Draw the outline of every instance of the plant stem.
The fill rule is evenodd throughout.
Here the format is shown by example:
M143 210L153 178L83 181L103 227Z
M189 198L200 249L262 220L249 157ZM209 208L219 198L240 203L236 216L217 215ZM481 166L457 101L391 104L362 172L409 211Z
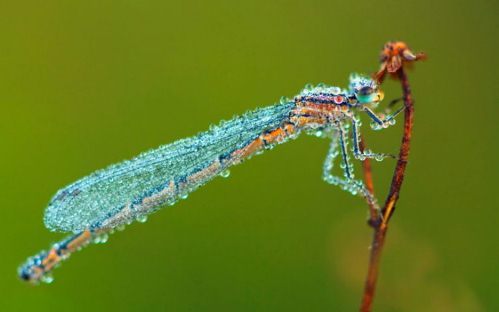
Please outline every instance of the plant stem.
M373 196L374 198L374 184L373 180L371 163L369 158L365 158L362 163L363 167L364 182L367 189ZM379 212L376 208L372 201L367 201L369 207L370 219L368 220L375 220L378 218ZM361 137L360 143L359 146L361 152L365 152L364 151L366 147L365 144L364 137Z
M400 149L397 164L394 171L388 195L380 215L373 215L372 211L369 223L374 229L367 275L365 282L364 293L360 309L360 311L365 312L371 311L376 288L376 284L378 276L381 256L385 241L388 228L388 223L395 210L395 208L403 181L407 164L413 125L414 104L408 79L402 65L396 72L398 80L401 82L405 107L404 114L404 130ZM372 176L371 170L369 162L363 161L365 187L373 189ZM378 73L379 80L383 82L386 72Z

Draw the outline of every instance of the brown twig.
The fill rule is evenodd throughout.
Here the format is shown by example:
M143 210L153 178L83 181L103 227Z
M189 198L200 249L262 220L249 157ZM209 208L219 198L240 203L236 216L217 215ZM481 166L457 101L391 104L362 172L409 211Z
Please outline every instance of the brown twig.
M367 189L374 197L374 184L372 174L372 170L371 163L369 158L365 158L362 163L363 165L363 170L364 182ZM378 217L379 213L372 201L367 201L369 207L370 219L368 220L374 220ZM359 146L361 152L364 152L365 148L366 148L364 138L362 135Z
M384 46L381 59L382 63L381 68L375 75L375 77L381 85L387 73L394 75L401 83L405 108L404 113L404 130L400 149L397 164L395 168L387 198L380 214L375 214L371 211L369 223L374 229L369 262L368 271L365 283L364 293L360 309L363 312L371 311L374 297L379 269L381 255L385 241L389 221L395 209L404 177L410 148L410 143L413 125L414 104L408 79L404 69L404 64L424 58L424 54L413 54L403 42L391 42ZM369 162L363 161L365 186L372 191L374 188L372 180L372 174Z

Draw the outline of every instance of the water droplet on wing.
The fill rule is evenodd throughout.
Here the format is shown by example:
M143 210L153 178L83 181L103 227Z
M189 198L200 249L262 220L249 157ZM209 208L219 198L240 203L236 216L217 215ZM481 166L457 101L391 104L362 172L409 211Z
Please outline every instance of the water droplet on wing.
M230 170L228 169L226 169L222 171L221 170L220 175L221 177L226 178L230 176Z

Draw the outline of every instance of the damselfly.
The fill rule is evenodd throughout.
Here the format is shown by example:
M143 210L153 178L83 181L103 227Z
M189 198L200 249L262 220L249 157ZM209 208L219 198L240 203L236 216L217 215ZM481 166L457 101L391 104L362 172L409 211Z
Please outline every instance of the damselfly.
M53 245L48 252L44 251L30 258L18 270L21 279L35 283L52 281L51 270L75 251L92 242L105 242L109 233L121 228L135 220L143 222L148 215L164 206L172 205L180 199L186 198L188 194L217 176L227 176L229 168L276 145L297 137L302 133L312 133L331 140L329 151L323 166L323 177L326 182L363 197L373 206L377 207L376 201L361 181L355 179L350 154L359 160L370 158L381 160L389 155L361 150L359 146L361 124L357 114L364 111L372 119L372 129L383 129L395 123L395 117L400 110L384 118L379 117L373 110L384 97L376 82L368 78L354 74L350 78L349 88L345 89L324 85L313 87L308 85L293 99L282 98L278 104L248 112L190 138L180 140L147 152L127 161L116 164L87 176L57 192L46 209L44 220L46 227L54 231L73 232L71 236ZM332 174L334 160L340 154L343 176L336 176ZM353 148L347 149L350 141Z

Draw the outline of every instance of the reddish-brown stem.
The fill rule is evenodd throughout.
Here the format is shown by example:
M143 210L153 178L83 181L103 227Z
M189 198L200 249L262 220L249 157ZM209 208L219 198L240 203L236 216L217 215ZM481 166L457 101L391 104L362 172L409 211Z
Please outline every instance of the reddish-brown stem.
M374 184L372 174L372 170L371 163L369 158L365 158L362 163L363 167L363 171L364 181L366 187L369 192L374 196ZM368 220L375 220L379 217L379 212L376 208L372 201L367 201L369 207L370 219ZM365 149L366 148L365 144L364 137L361 137L359 147L362 153Z
M387 224L380 223L380 225L374 227L374 232L371 247L371 251L370 256L367 276L365 282L364 293L361 305L360 311L365 312L371 311L376 288L376 284L379 270L381 254L384 245L387 229L388 229Z
M371 214L370 224L374 230L369 262L368 271L365 283L364 293L360 309L360 311L365 312L371 311L374 298L382 251L384 246L389 221L395 209L404 177L406 167L410 148L410 143L413 125L413 118L414 110L411 90L407 76L402 65L396 72L398 80L401 82L405 107L404 116L404 130L397 163L393 175L389 193L381 212L381 216L374 216ZM364 178L368 187L368 182L372 184L372 175L369 163L364 162ZM382 83L386 73L383 68L383 72L379 72L377 76Z
M399 194L403 181L409 153L413 125L414 105L411 90L407 76L403 67L398 70L398 78L400 81L402 86L405 109L404 118L404 131L397 163L390 187L390 191L388 195L384 206L382 210L383 219L383 223L387 224L395 209L395 205L399 197Z

